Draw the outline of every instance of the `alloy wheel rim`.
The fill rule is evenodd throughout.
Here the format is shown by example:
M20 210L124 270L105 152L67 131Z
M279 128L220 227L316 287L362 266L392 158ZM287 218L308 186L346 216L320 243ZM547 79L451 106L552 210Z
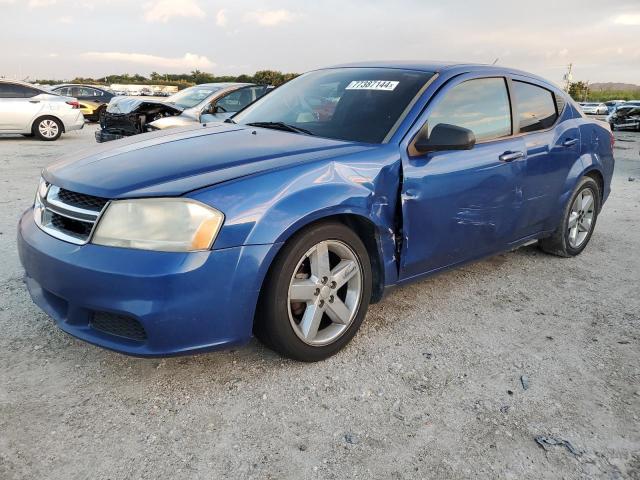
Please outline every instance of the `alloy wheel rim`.
M304 343L314 346L323 346L334 342L346 332L356 316L361 302L363 280L362 267L356 254L349 246L339 240L327 240L318 243L307 251L297 264L289 285L287 304L290 323L295 333Z
M573 248L578 248L584 244L590 233L593 227L593 222L595 215L595 206L594 195L590 189L584 189L578 194L573 203L571 208L567 225L567 230L569 245Z
M41 121L38 128L41 135L47 138L53 138L57 135L59 130L56 122L50 119L46 119Z

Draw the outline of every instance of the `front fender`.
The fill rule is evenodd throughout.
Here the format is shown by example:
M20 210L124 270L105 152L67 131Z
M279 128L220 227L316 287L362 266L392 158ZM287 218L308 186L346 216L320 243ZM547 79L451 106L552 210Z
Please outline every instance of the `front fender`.
M354 215L365 219L375 227L380 259L385 266L385 278L392 281L397 270L394 257L395 247L394 229L400 178L400 160L397 147L385 146L373 151L356 153L343 159L325 160L242 178L189 194L190 197L213 206L225 214L224 225L214 245L214 250L242 245L271 244L281 244L306 225L326 217L337 215Z

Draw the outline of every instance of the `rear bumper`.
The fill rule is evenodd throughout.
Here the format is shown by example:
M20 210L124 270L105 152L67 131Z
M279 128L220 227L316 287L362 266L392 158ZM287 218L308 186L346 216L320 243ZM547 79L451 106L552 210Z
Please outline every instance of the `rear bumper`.
M69 121L65 121L65 132L80 130L84 127L85 123L85 119L82 113L78 110L76 115Z
M33 301L56 321L57 325L66 332L90 343L126 354L138 356L168 356L209 351L244 343L252 335L253 317L263 276L274 245L245 246L204 252L182 253L156 252L90 245L78 246L54 238L41 231L34 223L31 209L21 217L18 230L18 248L21 261L26 273L26 282ZM124 316L144 329L144 338L134 338L98 328L97 318L104 314Z

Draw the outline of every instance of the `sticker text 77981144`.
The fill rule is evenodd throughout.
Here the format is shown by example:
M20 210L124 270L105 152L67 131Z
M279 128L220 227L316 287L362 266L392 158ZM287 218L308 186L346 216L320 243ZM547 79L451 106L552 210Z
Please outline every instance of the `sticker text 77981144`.
M352 81L346 88L346 90L373 90L392 91L396 88L399 83L398 81L372 80L360 80L356 81Z

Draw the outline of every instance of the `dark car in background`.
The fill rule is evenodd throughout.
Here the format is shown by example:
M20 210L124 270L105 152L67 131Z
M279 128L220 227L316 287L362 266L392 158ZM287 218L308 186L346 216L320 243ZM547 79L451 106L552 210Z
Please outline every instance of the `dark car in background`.
M615 111L609 115L607 119L610 125L612 130L625 129L640 131L640 102L625 102L625 103L617 107Z
M78 84L65 84L53 87L51 91L59 95L77 98L79 102L81 111L86 119L90 121L98 121L100 116L104 111L107 105L115 95L113 92L105 88L88 85Z
M611 100L604 102L604 103L608 110L609 114L613 113L616 109L617 108L627 102L624 100Z
M96 141L100 143L150 131L224 120L260 98L269 90L269 86L244 83L208 83L187 88L165 99L118 97L112 100L100 120L101 130L96 132Z

